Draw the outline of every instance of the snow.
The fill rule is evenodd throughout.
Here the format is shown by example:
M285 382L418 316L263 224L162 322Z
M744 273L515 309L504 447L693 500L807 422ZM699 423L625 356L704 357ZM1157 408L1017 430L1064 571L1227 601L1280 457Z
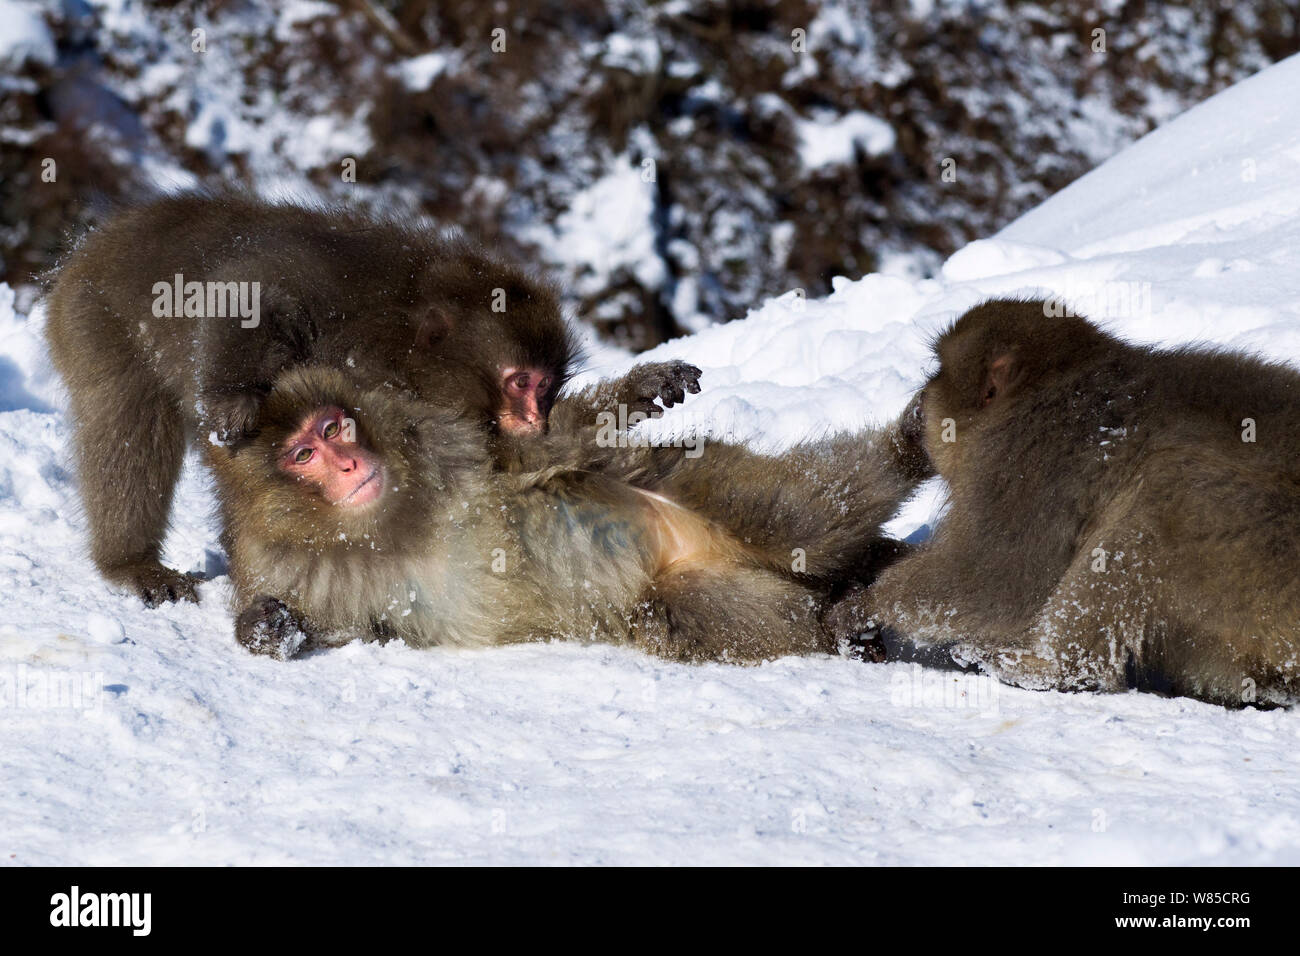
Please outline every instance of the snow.
M436 79L446 70L449 64L449 55L436 51L405 60L399 65L400 76L406 89L416 92L428 90Z
M0 73L16 72L28 61L48 66L54 65L56 57L56 47L49 29L35 7L12 0L0 0Z
M629 161L617 164L612 171L572 197L566 210L560 216L553 236L538 233L536 237L553 263L566 267L579 294L597 293L608 286L612 274L624 269L649 289L662 282L665 266L654 246L655 232L651 221L655 211L654 160L646 160L644 165L633 166Z
M1180 698L1032 693L953 673L814 656L749 668L671 665L624 648L573 643L465 651L354 644L285 664L250 656L235 644L206 476L191 463L182 482L167 560L216 575L201 587L203 603L149 611L100 582L89 562L70 464L62 392L42 364L39 307L24 316L0 287L0 722L0 859L21 863L439 863L1300 864L1300 790L1295 785L1300 713L1231 711ZM961 311L991 294L1040 294L1108 304L1106 324L1137 341L1211 341L1300 362L1300 101L1300 58L1291 58L1175 120L996 235L956 254L936 280L874 274L813 302L792 291L735 321L662 346L642 358L684 357L705 368L704 391L651 426L665 436L695 428L773 448L823 430L882 420L898 411L930 365L926 340ZM622 263L635 264L632 222L646 214L635 168L586 210L605 217ZM940 491L930 486L893 525L898 534L924 533ZM634 360L605 349L583 380L616 372Z
M800 141L799 152L802 164L807 170L816 170L827 166L851 164L858 149L870 157L880 156L892 151L896 144L896 135L889 123L862 111L851 111L838 117L831 113L808 120L797 120L796 129Z

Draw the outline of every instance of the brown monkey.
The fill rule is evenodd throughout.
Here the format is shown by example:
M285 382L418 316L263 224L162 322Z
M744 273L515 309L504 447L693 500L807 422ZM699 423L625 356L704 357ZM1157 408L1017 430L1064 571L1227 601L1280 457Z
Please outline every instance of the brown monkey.
M855 572L868 542L914 484L892 434L840 436L802 445L781 456L761 456L719 443L692 461L682 449L605 449L601 467L585 470L562 466L520 475L493 468L481 430L436 405L412 402L390 390L361 390L335 369L295 369L283 374L263 407L256 432L239 442L205 449L217 476L238 607L237 636L250 649L287 658L304 646L333 644L364 635L400 638L412 645L473 645L567 637L630 642L671 659L756 661L784 654L835 649L818 616L839 566ZM800 543L809 549L808 573L790 552ZM820 553L827 541L846 555Z
M1219 350L1159 350L1126 344L1079 318L1048 318L1041 302L991 301L967 312L936 341L939 370L923 389L924 448L951 491L951 505L929 543L885 572L872 589L858 594L829 615L842 632L878 623L919 647L947 647L959 662L979 665L1008 682L1031 688L1118 690L1133 685L1230 704L1291 701L1300 689L1300 375L1291 367Z
M61 267L50 296L47 335L54 362L69 388L82 493L91 526L93 559L108 579L134 587L147 604L195 596L195 580L158 563L173 491L189 435L235 441L254 419L276 375L290 366L310 363L345 368L369 387L390 386L460 412L508 442L541 432L578 351L552 287L519 269L501 263L466 241L433 234L413 224L352 211L266 202L229 193L166 197L129 210L86 238ZM585 393L562 416L567 423L594 419L593 402L649 404L698 387L699 370L680 362L637 369L629 378Z

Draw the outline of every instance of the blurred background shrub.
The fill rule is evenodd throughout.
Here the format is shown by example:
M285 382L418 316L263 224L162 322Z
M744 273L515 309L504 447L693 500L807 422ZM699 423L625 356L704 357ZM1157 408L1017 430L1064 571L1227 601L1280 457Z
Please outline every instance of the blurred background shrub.
M1300 49L1300 13L1294 2L1107 2L956 0L415 0L229 0L140 3L132 0L0 0L0 279L33 293L40 276L95 213L94 199L135 195L143 185L231 181L263 191L385 205L460 227L508 255L551 271L567 283L573 309L613 341L637 349L743 313L765 297L798 287L813 297L829 291L830 277L879 270L925 274L966 241L991 233L1150 129L1212 93Z

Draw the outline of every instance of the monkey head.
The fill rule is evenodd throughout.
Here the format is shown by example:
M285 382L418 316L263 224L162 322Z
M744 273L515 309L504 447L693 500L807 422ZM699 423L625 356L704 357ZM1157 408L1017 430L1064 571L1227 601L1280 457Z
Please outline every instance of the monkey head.
M374 503L382 496L385 482L384 464L379 455L359 442L356 433L356 422L336 405L310 411L299 427L282 441L277 466L281 472L310 487L331 505L343 508L360 508Z
M218 493L231 535L258 540L263 546L331 552L359 549L378 554L419 535L435 518L441 504L450 509L464 497L466 484L489 469L486 436L479 426L452 409L414 400L395 388L363 389L344 373L330 367L300 367L281 374L266 399L253 430L237 443L207 446L206 455L217 476Z
M940 366L919 393L924 448L939 474L947 476L959 467L964 438L1014 420L1009 414L1024 392L1036 382L1065 373L1072 366L1082 364L1110 341L1106 335L1082 318L1053 316L1044 301L990 300L966 312L936 338L933 349Z
M405 358L404 376L421 399L458 409L488 429L511 437L545 433L550 410L580 355L573 332L563 317L558 291L547 282L510 265L495 260L466 242L453 245L453 252L430 262L419 273L409 304L414 345Z

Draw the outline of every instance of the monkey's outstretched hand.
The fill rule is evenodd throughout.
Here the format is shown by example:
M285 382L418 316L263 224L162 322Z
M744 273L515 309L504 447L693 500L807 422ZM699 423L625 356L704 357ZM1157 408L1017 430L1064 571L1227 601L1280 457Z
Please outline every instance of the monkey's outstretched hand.
M274 597L265 596L257 599L240 614L236 622L236 637L250 652L271 656L282 661L291 659L301 651L310 649L313 643L310 634L298 617L288 606Z
M618 404L626 405L630 412L639 412L651 417L659 417L666 408L684 402L687 393L696 394L700 392L701 369L683 361L675 360L666 362L649 363L634 367L621 381L618 396ZM662 401L662 408L655 402Z

